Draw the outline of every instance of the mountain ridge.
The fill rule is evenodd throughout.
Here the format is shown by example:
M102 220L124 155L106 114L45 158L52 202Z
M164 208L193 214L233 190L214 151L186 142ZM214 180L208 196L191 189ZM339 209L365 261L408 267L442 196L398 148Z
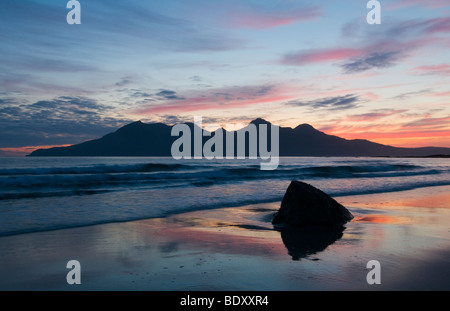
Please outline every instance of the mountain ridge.
M438 147L404 148L380 144L364 139L357 139L349 140L337 136L329 135L316 129L307 123L303 123L294 128L286 127L279 127L279 156L359 156L414 157L435 156L439 155L450 156L450 148ZM106 134L102 137L66 147L55 147L47 149L38 149L26 156L171 156L171 146L179 137L171 135L172 126L161 123L144 123L140 121L135 121L124 126L111 133ZM261 124L272 124L261 118L257 118L249 123L257 126ZM211 134L216 135L216 131L211 133L203 129L203 131L208 133L203 139L203 143L210 138ZM187 124L191 130L196 126L193 122Z

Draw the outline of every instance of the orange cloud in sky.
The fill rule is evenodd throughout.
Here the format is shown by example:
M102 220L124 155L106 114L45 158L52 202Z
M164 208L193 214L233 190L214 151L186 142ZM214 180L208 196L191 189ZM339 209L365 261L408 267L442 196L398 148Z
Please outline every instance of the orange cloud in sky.
M366 113L350 115L324 127L319 127L319 129L328 134L338 136L347 139L366 139L378 143L399 147L450 147L450 116L436 117L432 117L429 115L423 115L419 117L404 115L409 111L405 109L382 109Z
M360 128L357 127L344 129L338 127L334 128L329 128L325 131L327 134L334 135L347 139L366 139L377 143L399 147L408 147L412 148L419 147L450 147L450 129L436 130L400 130L393 125L392 127L386 126Z

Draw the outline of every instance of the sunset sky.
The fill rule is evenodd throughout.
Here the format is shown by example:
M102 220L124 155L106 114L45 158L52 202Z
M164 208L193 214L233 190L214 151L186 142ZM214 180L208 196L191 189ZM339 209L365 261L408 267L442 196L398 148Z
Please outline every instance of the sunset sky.
M367 10L365 0L325 1L276 0L131 0L123 1L81 0L81 25L69 25L66 21L66 0L1 0L0 8L0 155L24 155L41 146L69 145L100 137L133 121L173 123L193 121L194 116L203 116L203 123L247 123L259 116L277 125L294 127L305 122L322 131L348 139L361 138L401 147L438 146L450 148L450 0L381 0L382 16L381 25L369 25L366 21Z

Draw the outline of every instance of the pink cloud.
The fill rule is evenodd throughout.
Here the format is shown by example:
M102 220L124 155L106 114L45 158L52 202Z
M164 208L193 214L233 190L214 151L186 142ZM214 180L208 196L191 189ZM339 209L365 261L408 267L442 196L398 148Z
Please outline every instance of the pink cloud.
M318 50L310 50L291 53L286 54L281 60L281 64L288 65L301 66L310 64L336 62L349 62L350 64L356 62L364 63L370 67L383 67L383 64L390 64L406 57L412 54L411 51L438 41L438 39L432 38L417 38L413 40L402 42L391 40L381 40L369 45L362 45L356 48L330 48Z
M353 115L348 116L347 120L350 121L364 122L373 121L377 121L384 118L394 115L406 112L408 110L400 110L390 109L392 110L387 110L376 112L367 113L363 114Z
M396 84L389 84L381 86L369 87L359 88L339 89L326 92L323 92L324 96L335 96L343 94L359 93L369 100L374 101L379 100L380 96L372 92L375 90L379 90L396 88L401 87L408 86L411 84L405 83L398 83ZM358 75L359 78L362 75Z
M187 92L191 95L185 96L181 99L161 101L158 105L152 105L138 109L131 113L139 115L146 114L157 114L170 112L175 113L180 113L207 110L223 110L233 108L239 108L266 103L279 102L291 99L293 98L292 91L285 87L265 86L247 86L243 87L234 87L208 90L207 92L195 91Z
M450 116L446 116L448 117L433 118L429 117L420 119L404 124L403 127L406 128L411 129L411 128L419 130L419 129L428 130L437 129L442 130L440 129L450 130Z
M231 10L227 15L227 19L225 23L229 26L237 28L264 29L277 27L290 24L297 22L303 22L317 19L320 15L319 10L315 7L307 7L299 9L289 10L276 10L258 9L254 8L248 9L240 7L237 9Z
M380 96L374 93L370 92L366 92L365 94L364 92L364 96L370 100L372 101L376 101L380 99Z
M450 97L450 92L443 92L439 93L434 93L433 96L442 97Z
M354 57L365 52L361 49L345 48L336 48L334 49L317 50L309 51L303 51L296 53L291 53L284 56L281 62L286 65L301 65L313 63L319 63L326 62L343 60L349 58Z
M425 30L425 32L430 34L439 33L449 33L450 31L450 18L446 17L444 18L438 18L432 19L428 21L428 26Z
M442 64L438 65L426 65L417 67L413 69L413 72L415 72L419 74L423 74L442 75L446 75L444 76L450 75L450 65L446 64Z
M386 6L386 9L391 10L393 10L417 5L424 6L426 7L435 9L436 8L440 8L445 7L450 5L448 1L449 0L429 0L425 1L421 0L400 0L396 2Z

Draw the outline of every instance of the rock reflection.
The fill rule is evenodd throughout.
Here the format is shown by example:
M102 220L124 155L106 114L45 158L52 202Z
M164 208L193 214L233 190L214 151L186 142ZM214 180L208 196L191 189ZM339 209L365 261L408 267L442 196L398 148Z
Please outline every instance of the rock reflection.
M330 245L342 238L345 227L343 226L321 227L297 227L287 226L282 228L275 228L281 233L281 237L284 244L293 260L299 260L308 256L325 250Z

